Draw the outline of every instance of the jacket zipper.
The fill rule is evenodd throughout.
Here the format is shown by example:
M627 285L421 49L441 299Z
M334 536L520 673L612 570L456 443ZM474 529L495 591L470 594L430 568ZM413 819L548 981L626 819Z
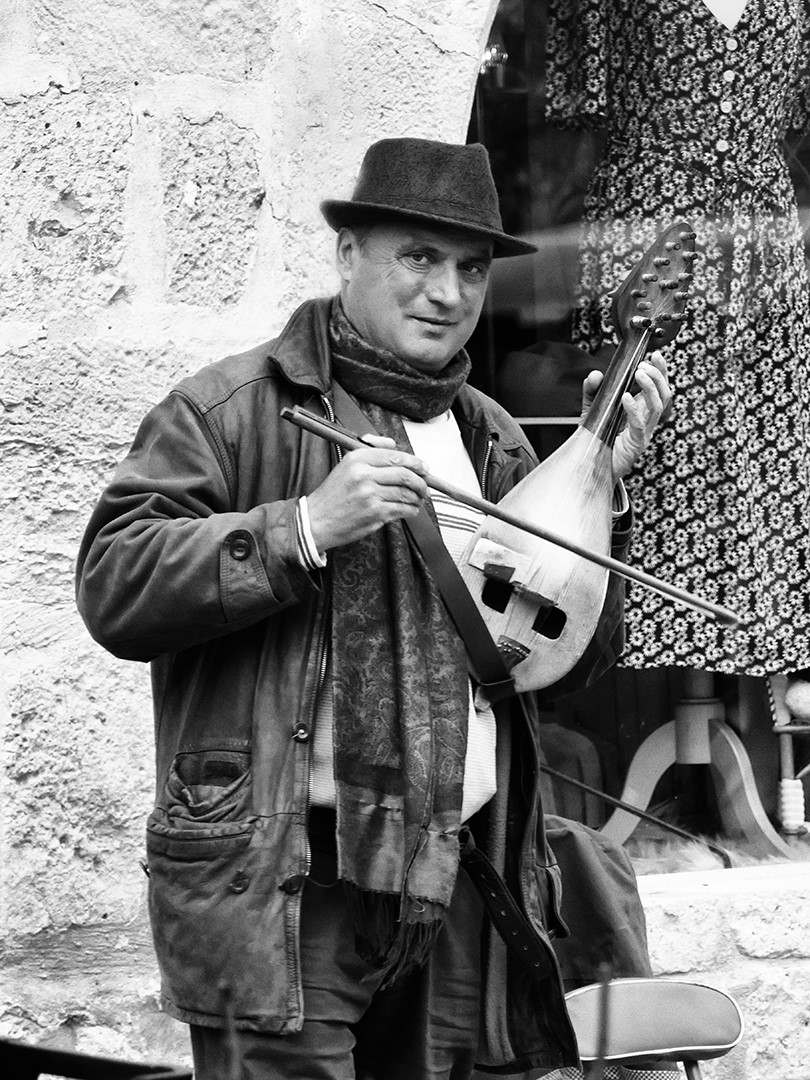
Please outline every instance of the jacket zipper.
M480 482L482 497L488 500L489 496L488 490L489 478L489 468L496 438L495 434L491 432L487 434L487 445L481 471Z
M306 875L310 874L312 855L308 832L308 823L311 800L311 779L315 737L317 725L317 715L318 703L325 684L328 661L327 632L327 619L328 606L326 600L317 644L319 660L314 690L311 702L311 717L309 767L307 773L305 804L305 822L307 826L306 835L305 857ZM336 416L330 400L326 395L321 395L322 404L328 419L334 423ZM339 459L343 456L340 447L335 446L334 449Z

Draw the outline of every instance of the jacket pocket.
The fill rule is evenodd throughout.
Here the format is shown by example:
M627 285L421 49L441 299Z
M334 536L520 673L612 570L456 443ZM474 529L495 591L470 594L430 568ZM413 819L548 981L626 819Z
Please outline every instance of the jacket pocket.
M156 953L161 971L163 1005L170 1014L183 1021L217 1025L223 1023L223 987L228 989L237 1018L262 1025L278 1015L278 1000L284 1003L283 987L277 982L287 971L283 931L273 933L268 919L283 929L282 891L273 886L267 839L252 812L250 754L237 752L205 751L177 757L159 804L147 822L146 838L149 874L149 911Z
M181 754L175 759L167 781L162 802L153 812L147 822L147 850L150 857L150 874L152 855L163 855L179 861L191 862L224 856L249 843L256 819L251 812L252 787L249 754L245 752L216 750Z

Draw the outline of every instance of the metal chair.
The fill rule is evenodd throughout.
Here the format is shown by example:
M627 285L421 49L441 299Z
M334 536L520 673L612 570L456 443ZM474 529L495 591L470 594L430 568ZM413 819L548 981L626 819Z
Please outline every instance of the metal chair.
M705 985L659 978L627 978L590 985L568 992L566 1000L587 1077L595 1066L622 1066L633 1071L633 1076L641 1079L645 1071L656 1072L682 1064L688 1080L701 1080L700 1062L725 1055L739 1043L745 1028L738 1004L725 992Z
M192 1071L167 1066L123 1061L25 1044L17 1041L2 1039L0 1043L0 1072L12 1080L37 1080L43 1074L80 1080L192 1080Z

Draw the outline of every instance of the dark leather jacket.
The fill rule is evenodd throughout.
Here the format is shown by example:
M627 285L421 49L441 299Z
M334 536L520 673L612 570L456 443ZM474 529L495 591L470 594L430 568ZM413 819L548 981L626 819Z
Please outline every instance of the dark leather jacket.
M322 413L330 391L327 299L301 306L276 341L207 367L184 381L146 416L129 453L93 511L78 562L78 604L94 638L120 658L152 662L157 760L156 806L147 823L150 909L166 1012L186 1022L221 1026L225 986L240 1027L275 1033L296 1031L304 1020L297 936L301 893L309 862L306 822L309 796L310 738L328 628L326 577L304 571L297 557L294 511L297 498L315 489L334 464L328 443L278 419L281 408L298 404ZM577 1057L557 978L532 982L494 942L486 998L482 1064L495 1068L573 1064ZM558 878L544 838L535 765L537 714L529 700L527 711L519 710L512 754L524 776L499 795L498 828L511 883L543 941L557 926ZM490 499L497 501L536 462L518 426L492 400L465 386L454 405L464 440ZM578 666L580 686L611 663L621 647L621 590L612 590L594 643Z

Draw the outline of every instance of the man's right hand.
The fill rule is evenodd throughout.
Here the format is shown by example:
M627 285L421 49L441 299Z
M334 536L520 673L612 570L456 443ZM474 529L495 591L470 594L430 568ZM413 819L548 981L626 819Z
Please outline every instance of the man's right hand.
M370 444L368 448L348 452L320 486L306 497L312 536L318 550L323 552L359 539L376 531L389 522L417 516L423 500L429 497L428 488L424 480L427 470L419 458L397 450L392 439L369 435L363 440Z

